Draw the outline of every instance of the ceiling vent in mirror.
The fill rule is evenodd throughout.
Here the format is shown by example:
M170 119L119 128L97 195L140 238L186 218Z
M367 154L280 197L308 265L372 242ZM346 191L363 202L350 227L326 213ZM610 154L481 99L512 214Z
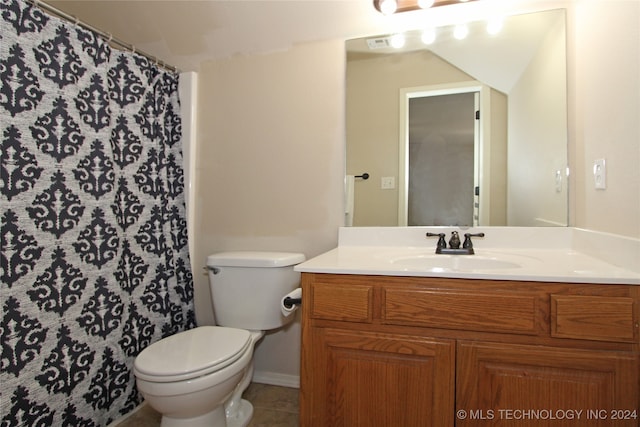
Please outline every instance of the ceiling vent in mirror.
M366 40L369 49L372 50L387 48L391 47L390 41L388 37L377 37L375 38L370 38Z
M371 38L366 40L369 50L385 49L388 48L401 49L405 44L405 35L401 33L397 33L390 36Z
M416 10L425 9L433 7L444 6L446 5L463 3L471 1L478 1L476 0L373 0L374 7L380 12L385 15Z

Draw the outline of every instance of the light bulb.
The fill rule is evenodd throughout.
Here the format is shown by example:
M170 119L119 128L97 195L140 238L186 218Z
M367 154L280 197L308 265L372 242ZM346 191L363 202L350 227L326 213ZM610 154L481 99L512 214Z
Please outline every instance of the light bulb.
M488 19L486 29L488 34L493 35L494 35L498 34L501 30L503 26L503 19L501 18L493 18L489 20Z
M381 13L385 15L389 15L394 13L396 11L397 7L397 1L395 0L381 0L379 4Z
M469 32L469 30L466 24L459 24L455 26L454 31L454 37L459 40L465 39L467 36Z
M436 38L436 32L434 28L428 28L423 31L421 38L422 42L427 45L433 44Z
M425 9L427 9L434 5L435 0L418 0L418 4L420 8Z
M398 33L393 35L392 34L390 41L392 47L397 49L402 48L405 44L405 38L404 34Z

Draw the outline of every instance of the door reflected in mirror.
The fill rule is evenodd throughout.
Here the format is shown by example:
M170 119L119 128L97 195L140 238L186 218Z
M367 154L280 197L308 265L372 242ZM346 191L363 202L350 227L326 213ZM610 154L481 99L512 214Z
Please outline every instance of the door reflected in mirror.
M568 215L566 70L566 37L564 9L507 17L498 34L487 34L485 22L469 23L467 39L460 40L453 37L453 27L436 28L436 40L427 47L422 41L421 32L415 31L405 33L405 47L399 50L387 46L384 35L347 41L346 113L347 125L346 169L348 177L368 173L369 180L348 179L346 225L361 226L431 225L530 226L566 226ZM475 105L466 112L475 126L472 159L468 150L462 150L462 135L470 133L468 126L462 127L442 107L414 108L425 96L472 93ZM447 185L459 179L466 188L450 189Z
M408 137L400 139L400 143L405 145L406 155L399 158L408 172L406 182L402 182L405 175L401 173L399 183L399 194L407 193L406 202L399 198L399 218L401 225L452 224L463 226L474 226L474 205L478 205L473 196L475 169L474 165L475 133L475 92L460 93L437 95L419 94L408 99L408 110L407 119ZM406 205L406 214L402 213L402 206Z

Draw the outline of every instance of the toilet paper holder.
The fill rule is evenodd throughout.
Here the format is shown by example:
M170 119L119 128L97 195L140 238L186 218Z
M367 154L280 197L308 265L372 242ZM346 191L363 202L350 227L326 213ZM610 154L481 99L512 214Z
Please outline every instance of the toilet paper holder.
M293 307L295 305L300 305L302 301L302 299L300 298L296 298L286 297L285 299L284 297L283 304L284 306L289 309Z

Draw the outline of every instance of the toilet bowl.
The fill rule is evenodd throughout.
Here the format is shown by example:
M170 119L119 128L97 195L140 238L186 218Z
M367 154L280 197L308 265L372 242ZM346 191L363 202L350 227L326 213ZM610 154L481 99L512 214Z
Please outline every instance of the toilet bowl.
M288 323L291 319L282 315L279 304L281 298L299 285L299 273L293 272L293 266L304 261L304 255L292 253L256 252L228 252L209 256L207 264L210 270L210 283L215 314L218 326L202 326L167 337L149 346L138 355L134 363L134 373L138 389L148 404L162 414L161 427L246 427L250 421L253 413L252 405L240 397L251 381L253 374L253 352L255 344L262 338L265 330L275 329Z
M148 404L163 414L162 427L187 426L246 426L252 414L251 404L240 402L228 422L224 403L228 401L244 377L249 378L252 370L253 347L262 336L262 332L250 332L246 330L213 326L203 326L171 336L155 343L143 351L136 359L134 370L138 388Z

